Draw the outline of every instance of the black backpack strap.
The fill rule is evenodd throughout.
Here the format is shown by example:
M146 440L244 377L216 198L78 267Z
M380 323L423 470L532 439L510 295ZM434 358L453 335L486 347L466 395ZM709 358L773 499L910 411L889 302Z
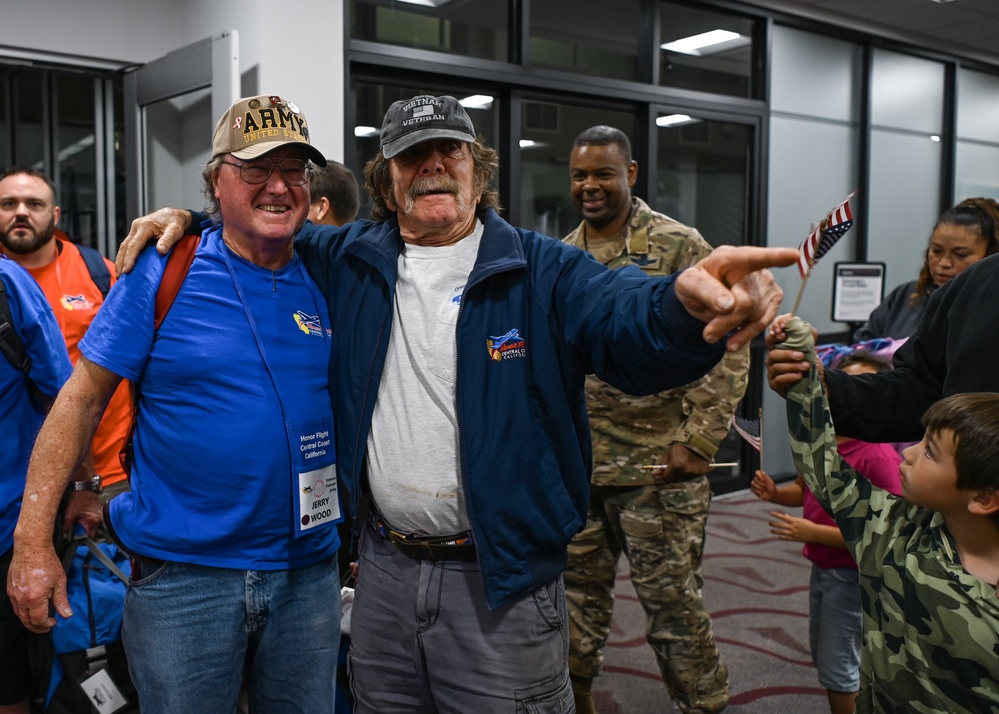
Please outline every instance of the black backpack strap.
M103 255L91 247L74 243L73 245L77 248L88 269L92 280L101 292L103 298L106 298L111 286L111 276Z
M31 360L24 342L15 328L4 281L0 277L0 351L12 366L22 373L30 396L37 406L47 412L52 403L53 399L42 391L30 376L31 368Z

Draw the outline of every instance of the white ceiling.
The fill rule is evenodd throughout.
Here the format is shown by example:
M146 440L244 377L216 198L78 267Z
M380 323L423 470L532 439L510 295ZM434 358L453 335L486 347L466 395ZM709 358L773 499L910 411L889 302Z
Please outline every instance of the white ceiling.
M752 4L848 27L950 53L958 54L999 66L999 0L953 0L944 4L930 0L746 0Z

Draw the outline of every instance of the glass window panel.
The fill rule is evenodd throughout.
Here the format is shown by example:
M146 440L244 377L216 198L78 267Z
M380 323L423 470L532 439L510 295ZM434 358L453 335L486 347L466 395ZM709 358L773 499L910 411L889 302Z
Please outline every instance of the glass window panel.
M206 88L148 105L145 109L146 136L147 184L146 205L150 211L165 206L203 207L205 203L201 170L211 158L210 138L217 119L211 115L211 90Z
M669 122L671 115L660 114L657 123L658 145L655 209L699 230L711 246L746 244L748 234L748 189L752 127L728 122L698 119L692 116L673 124Z
M447 0L432 0L419 4L396 0L351 0L351 38L422 49L445 52L457 55L502 61L508 60L508 30L509 0L465 0L461 3Z
M86 245L97 246L97 217L95 125L94 101L95 93L95 79L70 75L52 77L55 99L55 158L61 213L59 227L75 241Z
M943 114L944 68L942 63L909 56L885 50L876 49L873 56L872 77L872 123L876 126L888 127L939 134L942 130Z
M837 124L794 117L772 116L770 129L769 158L768 245L797 247L815 225L857 186L859 141L859 129L848 123ZM846 329L846 324L831 322L832 302L833 262L853 259L857 231L851 229L827 254L819 268L812 273L803 292L798 312L822 333L837 332ZM763 388L764 443L777 446L763 451L763 469L770 473L794 473L794 464L787 443L787 423L783 400L772 390ZM782 310L790 310L803 284L796 267L774 270L774 277L785 293ZM863 220L864 206L854 204L854 214Z
M584 10L576 0L547 0L530 3L530 25L529 54L531 65L569 70L591 75L635 80L638 75L639 2L614 3L589 3Z
M425 94L436 96L449 95L457 97L460 101L476 95L476 102L466 101L464 104L478 136L482 138L485 144L493 148L499 148L499 125L500 107L498 98L483 93L481 86L477 91L462 91L440 86L407 87L358 81L356 86L357 108L357 123L354 128L355 142L355 164L349 167L354 173L361 188L361 206L358 218L370 217L371 204L364 187L363 169L365 164L376 156L379 150L379 133L385 113L393 102ZM499 177L494 178L494 187L498 185Z
M45 170L43 145L44 135L44 93L43 88L47 86L42 72L33 70L20 70L13 73L13 104L14 134L15 138L12 164L31 167L41 170Z
M819 221L858 186L859 130L855 126L791 117L774 116L771 120L767 245L797 247ZM851 259L855 252L857 231L851 229L822 260L827 267L813 272L803 293L800 311L820 332L842 331L846 326L831 321L832 263ZM774 271L775 278L784 291L789 308L802 285L798 271L792 268ZM855 199L851 203L857 220L864 220L865 208Z
M113 186L108 189L114 191L115 201L115 215L110 218L109 222L112 227L112 234L109 238L108 245L116 247L127 235L130 225L130 220L126 215L126 180L124 150L124 135L125 131L123 79L117 76L113 82L113 101L114 111L113 122L113 146L108 148L114 152L114 171Z
M9 94L8 90L11 77L11 71L0 68L0 168L5 168L12 165L11 127L10 125L11 109L9 105Z
M928 240L939 214L942 144L926 137L874 129L871 136L871 163L868 255L870 260L886 262L885 292L901 284L917 278Z
M737 15L693 8L688 6L664 2L661 7L660 85L664 86L696 90L738 97L750 97L752 90L752 64L754 21ZM706 37L704 33L714 33Z
M984 196L999 200L999 145L990 146L977 143L958 141L956 149L956 177L954 195L956 203L966 198Z
M999 143L999 76L968 70L962 68L959 72L957 99L957 136L962 139L975 139Z
M858 90L862 67L862 51L859 45L807 32L780 26L773 26L770 68L771 74L771 110L833 120L854 122L859 120L860 99Z
M520 206L521 225L556 238L563 238L582 221L571 200L568 163L572 142L585 129L602 124L617 128L624 132L634 145L636 134L636 120L633 112L612 110L561 103L525 99L523 103L521 143Z

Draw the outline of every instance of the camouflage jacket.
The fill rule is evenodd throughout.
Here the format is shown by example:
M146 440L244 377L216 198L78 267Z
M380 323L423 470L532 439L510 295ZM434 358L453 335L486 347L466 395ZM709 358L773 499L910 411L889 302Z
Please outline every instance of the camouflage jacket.
M748 347L736 353L727 353L719 365L698 381L651 396L637 397L624 394L591 375L587 377L586 390L592 437L594 466L592 479L593 485L641 485L655 483L654 472L641 469L642 465L664 462L666 450L677 441L706 459L711 459L728 433L731 418L746 389L748 364ZM566 237L564 242L590 251L602 263L613 269L632 263L651 275L666 275L691 266L710 253L711 247L696 230L652 210L640 199L632 198L632 214L624 235L595 247L587 244L585 222Z
M984 582L962 569L955 544L940 514L912 504L872 485L841 461L837 453L833 422L814 366L804 380L791 387L787 396L787 418L795 465L822 506L832 512L860 569L864 632L857 714L872 712L924 713L941 712L956 714L999 711L999 601L994 584ZM812 347L810 327L797 344ZM789 338L797 339L789 325Z

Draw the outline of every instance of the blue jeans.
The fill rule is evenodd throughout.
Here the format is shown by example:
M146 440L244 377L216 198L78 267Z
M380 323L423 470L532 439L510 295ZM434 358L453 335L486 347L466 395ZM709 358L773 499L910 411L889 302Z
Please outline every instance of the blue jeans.
M859 691L861 645L863 624L858 570L850 568L838 568L822 569L813 565L810 583L810 642L813 661L817 669L819 682L825 689L842 693Z
M488 611L479 565L468 562L415 560L403 554L390 542L381 542L365 527L360 546L359 575L351 617L351 648L349 659L355 714L469 714L495 712L543 714L568 714L574 710L567 663L568 639L564 590L561 577L498 610Z
M251 714L333 713L340 624L339 579L335 557L312 566L284 571L247 571L142 559L140 578L130 584L125 603L122 633L132 679L138 692L143 714L223 714L235 712L244 670Z

